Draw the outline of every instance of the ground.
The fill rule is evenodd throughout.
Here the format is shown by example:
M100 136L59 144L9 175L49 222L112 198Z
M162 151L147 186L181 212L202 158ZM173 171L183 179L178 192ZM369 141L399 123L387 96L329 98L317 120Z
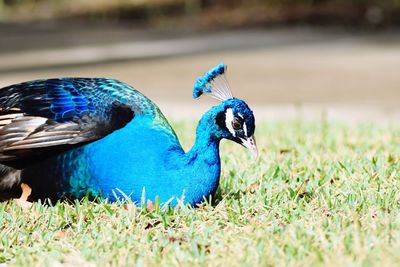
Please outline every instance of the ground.
M246 149L227 141L222 143L222 179L215 200L198 208L179 206L174 209L166 207L154 207L148 210L123 203L112 204L101 201L94 203L85 200L73 203L58 203L52 207L36 203L25 213L15 202L0 203L0 261L7 265L29 266L58 265L73 266L125 266L129 265L150 266L157 264L164 266L363 266L396 266L400 260L398 252L400 248L400 190L400 126L393 123L356 123L350 124L331 122L323 116L319 120L307 121L299 117L295 120L261 121L257 124L257 135L261 158L254 162ZM173 122L174 127L187 149L193 141L195 124L193 120Z
M0 87L33 79L61 77L108 77L118 79L134 86L155 102L168 117L197 119L214 102L202 100L194 102L191 98L193 85L196 78L212 67L221 62L228 64L228 78L235 96L246 100L255 111L257 119L292 119L300 114L316 120L323 112L331 119L342 121L397 121L400 117L399 98L400 70L400 32L396 30L379 32L348 31L326 28L256 29L199 33L178 33L165 35L130 29L87 28L83 26L76 30L59 28L38 31L31 29L4 32L8 37L0 46Z

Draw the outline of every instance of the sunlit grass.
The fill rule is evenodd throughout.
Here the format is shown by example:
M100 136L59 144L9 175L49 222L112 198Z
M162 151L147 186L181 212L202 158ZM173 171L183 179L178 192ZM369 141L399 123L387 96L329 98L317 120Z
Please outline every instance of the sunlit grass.
M397 265L400 261L400 192L400 126L390 125L376 126L372 124L342 125L338 123L293 121L289 122L258 123L257 134L261 155L257 162L252 161L251 155L242 148L229 142L222 142L223 175L214 204L205 204L197 209L181 206L174 209L166 207L148 211L144 208L131 207L120 203L112 204L100 201L93 203L86 200L74 203L60 203L53 206L47 206L36 203L26 214L13 202L0 204L0 262L5 262L9 265L34 266L52 265L59 263L72 266L95 265L131 266L135 264L149 266L155 265L174 266L200 265L231 266L284 266L337 265L380 266ZM194 139L194 123L174 123L186 149Z

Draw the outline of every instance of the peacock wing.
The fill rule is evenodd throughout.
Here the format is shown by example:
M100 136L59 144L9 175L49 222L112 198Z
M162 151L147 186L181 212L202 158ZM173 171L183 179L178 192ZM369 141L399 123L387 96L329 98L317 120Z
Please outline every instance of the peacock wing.
M51 153L55 153L97 140L123 127L134 118L136 112L140 112L138 106L130 105L128 101L124 101L124 95L135 93L128 86L115 80L107 79L72 78L39 80L13 85L0 89L0 162L11 165L13 161L24 161Z

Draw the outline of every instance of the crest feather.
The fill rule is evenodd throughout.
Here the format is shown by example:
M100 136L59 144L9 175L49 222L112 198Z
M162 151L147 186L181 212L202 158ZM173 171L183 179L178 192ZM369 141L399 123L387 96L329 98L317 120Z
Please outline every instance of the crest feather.
M226 64L219 64L211 69L202 76L197 79L194 86L193 93L193 98L199 98L203 93L207 93L213 98L222 101L233 98L228 82L225 75L227 68Z

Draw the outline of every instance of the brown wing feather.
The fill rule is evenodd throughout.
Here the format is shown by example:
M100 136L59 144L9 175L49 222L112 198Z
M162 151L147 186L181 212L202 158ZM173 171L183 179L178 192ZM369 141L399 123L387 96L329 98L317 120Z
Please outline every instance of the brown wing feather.
M12 160L21 156L21 152L17 153L15 150L29 149L67 144L72 144L74 139L81 133L79 125L73 122L68 122L57 124L48 124L49 119L41 117L27 116L19 116L11 120L8 124L4 125L0 128L0 160Z

